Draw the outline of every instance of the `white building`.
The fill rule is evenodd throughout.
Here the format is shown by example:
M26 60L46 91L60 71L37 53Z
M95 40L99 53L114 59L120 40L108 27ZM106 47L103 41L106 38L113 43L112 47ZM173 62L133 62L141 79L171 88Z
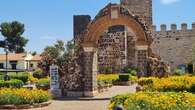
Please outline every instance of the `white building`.
M8 66L7 64L9 70L33 70L38 68L38 63L41 59L40 55L36 55L34 56L30 54L26 53L15 54L13 53L9 53L8 56L8 60L7 58L8 62L7 61ZM6 55L4 54L0 54L0 69L2 70L6 68Z

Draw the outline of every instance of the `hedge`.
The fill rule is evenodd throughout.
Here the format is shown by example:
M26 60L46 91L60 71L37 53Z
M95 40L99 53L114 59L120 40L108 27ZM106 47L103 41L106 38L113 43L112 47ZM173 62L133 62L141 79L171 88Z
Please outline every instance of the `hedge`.
M17 79L23 81L25 84L28 80L28 73L19 73L15 75L10 75L8 76L12 79Z
M11 88L9 87L14 88L18 88L22 87L24 83L20 80L14 79L8 81L0 80L0 88L4 87Z

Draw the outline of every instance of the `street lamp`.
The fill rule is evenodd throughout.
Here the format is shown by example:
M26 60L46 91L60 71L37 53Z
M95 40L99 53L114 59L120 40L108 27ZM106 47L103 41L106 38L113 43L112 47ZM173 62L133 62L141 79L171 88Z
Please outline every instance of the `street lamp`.
M5 42L5 46L4 50L6 53L6 67L4 79L5 81L9 80L8 71L8 43L6 39Z
M4 41L0 41L0 45L2 45L3 47L3 43L5 47L4 48L5 53L6 51L6 68L4 78L5 82L6 81L10 79L8 75L8 41L6 40ZM1 27L0 29L0 33L2 31Z

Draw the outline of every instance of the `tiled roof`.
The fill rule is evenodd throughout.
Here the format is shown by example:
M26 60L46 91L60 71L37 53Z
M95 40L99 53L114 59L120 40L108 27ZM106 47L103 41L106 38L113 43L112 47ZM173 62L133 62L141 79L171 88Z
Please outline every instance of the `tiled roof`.
M35 61L40 61L41 60L41 56L39 55L34 55L36 56L32 56L34 57L30 60Z
M17 54L13 53L9 53L8 56L8 61L12 61L25 60L31 60L29 61L33 60L31 61L37 61L41 60L41 59L40 55L31 56L30 54L24 53ZM4 54L0 54L0 61L5 61L6 59L6 55ZM30 55L30 57L27 56Z
M13 53L9 53L8 56L8 60L24 60L26 56L26 53L15 54ZM0 54L0 61L5 61L6 59L6 55L4 54Z

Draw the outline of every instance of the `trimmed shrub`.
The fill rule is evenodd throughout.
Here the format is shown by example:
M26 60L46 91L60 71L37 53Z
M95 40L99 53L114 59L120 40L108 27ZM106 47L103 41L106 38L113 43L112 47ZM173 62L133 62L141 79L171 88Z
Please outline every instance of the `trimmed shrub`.
M120 95L113 97L110 102L109 106L109 110L114 110L116 106L122 105L124 108L124 110L192 110L194 106L195 102L194 103L195 97L195 95L190 93L178 93L172 92L168 93L154 92L150 92L142 93L144 92L141 92L137 93Z
M135 70L131 70L130 75L133 76L137 76L137 71Z
M173 73L174 76L181 76L183 74L181 69L175 69Z
M39 89L48 90L50 87L50 82L49 78L41 78L43 79L39 79L36 84L37 88Z
M18 88L22 87L24 83L20 80L14 79L8 81L0 80L0 88L4 87L11 88Z
M129 81L130 76L128 75L119 75L119 81Z
M40 69L37 70L33 72L33 76L34 78L38 78L39 79L44 78L43 73L44 72Z
M14 105L31 104L31 105L34 104L45 102L49 101L51 98L50 94L46 91L38 90L31 90L22 88L20 89L2 88L4 89L0 89L0 105L9 105L13 104Z
M19 73L15 75L10 75L8 76L12 79L17 79L23 81L25 84L28 80L28 73L26 72L23 72Z

